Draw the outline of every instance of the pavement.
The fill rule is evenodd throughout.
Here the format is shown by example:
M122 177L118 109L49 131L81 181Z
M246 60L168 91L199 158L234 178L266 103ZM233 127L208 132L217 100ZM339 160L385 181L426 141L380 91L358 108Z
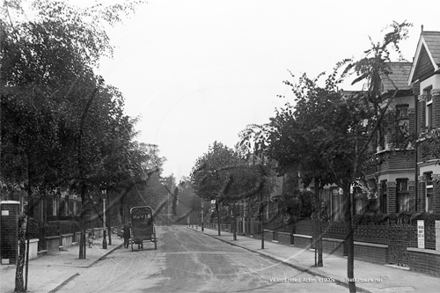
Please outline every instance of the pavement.
M40 256L29 261L28 274L27 292L35 292L54 293L65 284L75 278L85 270L90 267L110 253L123 245L123 240L116 235L112 234L112 245L107 244L107 249L102 249L102 238L95 239L92 248L86 247L86 259L79 259L79 245L74 245L53 253ZM0 265L0 292L5 293L14 292L15 286L16 265Z
M264 241L264 249L261 249L261 240L245 236L237 236L237 240L233 240L233 234L222 231L219 237L217 230L205 228L202 232L200 227L193 226L189 228L232 245L237 246L260 255L285 264L299 270L313 275L317 278L306 282L334 282L348 288L347 275L347 258L323 253L323 267L315 267L315 250L304 249L293 246L273 242L268 240ZM48 292L53 293L110 253L123 245L123 240L115 235L112 235L112 245L108 245L107 249L102 249L102 238L96 239L92 248L87 247L86 259L78 259L79 247L75 245L51 254L44 255L29 261L28 292ZM440 279L429 275L407 270L355 260L355 266L354 270L357 288L357 292L439 292ZM10 293L14 291L16 267L15 265L0 265L0 293ZM295 282L303 281L296 276L291 280L287 279L286 282Z
M237 236L237 240L233 240L233 234L222 231L220 236L218 236L218 231L207 228L202 232L200 227L193 226L189 229L193 229L224 242L237 246L260 255L285 264L304 272L314 275L316 278L312 280L303 280L309 282L334 282L340 285L348 288L347 273L347 258L323 253L323 267L315 267L315 250L299 248L291 245L276 243L269 240L264 240L264 249L261 249L261 239L257 239L245 236ZM359 292L439 292L440 284L440 278L417 272L391 266L377 264L355 260L354 265L354 274L358 293ZM297 282L302 280L295 276L295 279L283 281L290 282Z

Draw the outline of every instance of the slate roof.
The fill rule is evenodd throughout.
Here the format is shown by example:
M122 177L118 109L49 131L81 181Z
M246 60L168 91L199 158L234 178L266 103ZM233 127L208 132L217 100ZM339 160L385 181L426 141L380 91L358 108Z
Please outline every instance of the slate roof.
M435 63L440 67L440 32L432 31L425 31L421 33L423 37L427 46L427 50L431 53L431 55L433 58Z
M408 79L412 65L412 62L389 62L388 64L390 67L391 72L387 77L383 76L382 79L383 87L383 91L395 90L395 86L400 90L404 90L412 88L412 87L408 85Z
M422 31L420 37L417 47L415 55L413 59L413 65L409 76L408 83L410 84L415 81L415 76L416 72L415 72L423 46L428 53L431 62L433 63L434 71L440 70L440 31Z

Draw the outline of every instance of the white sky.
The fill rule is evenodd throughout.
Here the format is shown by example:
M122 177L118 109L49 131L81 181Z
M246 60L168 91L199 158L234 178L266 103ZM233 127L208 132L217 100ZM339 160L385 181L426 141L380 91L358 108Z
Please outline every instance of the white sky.
M238 133L248 125L266 123L274 114L274 109L284 104L285 100L279 99L276 95L291 95L289 89L282 81L290 78L289 70L297 76L305 72L312 78L322 71L330 72L336 63L344 58L361 57L363 51L369 48L369 35L376 41L381 41L381 30L393 21L401 22L405 20L414 24L410 31L410 37L402 46L404 57L411 61L415 52L422 24L425 30L440 31L439 11L440 1L382 1L327 1L224 1L181 1L152 0L140 8L134 16L123 24L108 32L116 48L114 59L102 59L100 71L107 83L118 87L125 96L127 115L142 117L136 128L141 132L137 140L144 142L158 144L161 156L168 158L164 168L164 177L173 173L178 181L182 176L188 176L196 159L208 150L208 146L216 140L232 147L238 142Z

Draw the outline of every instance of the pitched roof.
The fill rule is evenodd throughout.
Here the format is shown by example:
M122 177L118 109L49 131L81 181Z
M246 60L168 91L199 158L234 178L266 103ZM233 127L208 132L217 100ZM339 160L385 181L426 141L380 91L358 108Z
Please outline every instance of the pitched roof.
M411 62L389 62L388 64L390 68L391 73L387 77L382 75L383 91L393 90L397 89L402 90L410 89L412 87L408 85L408 76L409 76L412 64Z
M427 50L430 52L432 57L437 65L438 66L440 66L440 32L430 31L421 32L427 46Z
M440 32L436 31L422 31L417 47L415 55L413 60L414 60L408 80L409 84L413 83L416 79L418 79L420 74L426 76L427 72L421 73L417 73L419 61L424 62L425 69L427 62L431 62L432 66L430 70L433 69L432 74L440 69Z

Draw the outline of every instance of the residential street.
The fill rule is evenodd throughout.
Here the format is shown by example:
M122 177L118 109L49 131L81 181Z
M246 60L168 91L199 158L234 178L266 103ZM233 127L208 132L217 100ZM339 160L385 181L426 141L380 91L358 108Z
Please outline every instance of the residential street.
M195 226L156 227L159 238L158 249L154 250L152 243L145 243L143 251L124 249L120 238L113 235L113 242L106 251L101 248L102 238L96 239L93 248L87 249L87 260L78 259L78 246L72 246L55 253L42 256L30 261L28 292L52 292L233 292L348 292L346 277L346 258L324 254L324 267L314 267L314 251L265 240L265 249L261 250L261 240L245 236L238 236L238 240L234 241L231 233L222 231L220 237L214 229L201 230ZM417 272L399 269L389 266L360 261L355 261L355 272L357 292L438 292L438 278ZM0 292L12 293L14 288L15 265L2 265L0 273ZM325 278L332 283L319 283Z
M83 272L76 278L61 288L58 292L242 292L246 291L257 292L347 292L347 288L331 283L317 283L317 277L297 270L282 263L276 262L244 249L223 242L183 226L174 226L158 228L159 236L158 250L155 251L152 244L147 243L142 251L121 248L115 251L102 261Z

